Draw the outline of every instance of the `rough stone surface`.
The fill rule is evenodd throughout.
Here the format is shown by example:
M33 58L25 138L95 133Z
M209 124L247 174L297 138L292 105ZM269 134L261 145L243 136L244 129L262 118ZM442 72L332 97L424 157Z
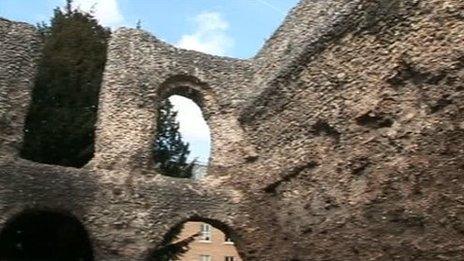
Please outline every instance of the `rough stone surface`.
M0 225L17 213L27 208L48 208L68 211L80 219L91 235L97 260L143 260L181 223L190 220L203 220L230 231L244 260L464 260L464 254L464 152L464 2L457 0L378 0L370 1L302 0L254 59L242 60L219 57L174 48L141 31L121 28L112 36L100 99L95 158L83 169L49 166L3 155L0 159ZM151 142L154 136L157 103L172 94L180 94L195 100L202 108L212 132L212 163L207 177L199 181L176 179L162 176L153 171L150 159ZM5 136L19 145L23 112L29 98L21 101L2 97L0 103L2 110L19 117L0 121L4 126L17 126L13 135L1 134L3 152ZM37 53L13 53L2 48L1 91L7 89L3 82L17 80L9 74L5 77L3 56L30 61ZM33 63L25 67L27 80L33 76ZM20 38L35 34L32 30L17 31ZM29 92L20 81L17 85L24 98ZM13 101L22 106L5 110ZM0 28L13 24L1 19ZM2 28L0 42L6 39Z
M30 91L33 87L33 83L35 68L39 54L38 50L40 45L38 35L35 31L34 27L24 23L14 23L4 19L0 18L0 121L0 156L7 156L18 155L22 140L23 125L30 99Z

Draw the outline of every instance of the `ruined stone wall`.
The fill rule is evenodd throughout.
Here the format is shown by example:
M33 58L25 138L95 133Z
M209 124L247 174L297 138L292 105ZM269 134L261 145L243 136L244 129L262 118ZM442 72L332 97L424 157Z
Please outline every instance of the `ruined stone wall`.
M1 53L1 92L9 95L1 97L2 120L0 170L0 230L15 217L24 211L39 210L70 214L78 219L89 233L96 260L146 260L152 250L156 249L170 229L188 220L204 220L225 228L234 227L237 217L242 215L237 210L237 201L240 196L226 185L212 189L218 183L205 185L191 180L182 180L161 176L149 171L135 162L127 161L127 154L113 155L112 161L125 161L129 167L120 163L113 169L95 164L79 169L35 163L17 157L22 137L24 119L31 95L34 72L39 52L37 34L34 28L25 24L2 20L0 24ZM162 86L167 89L158 92L160 85L154 85L157 89L149 90L155 97L141 96L145 98L136 101L146 103L152 112L156 110L156 99L173 91L177 91L176 82L185 83L206 93L212 89L202 89L204 84L185 76L185 72L179 70L165 78L176 79L175 83L166 79ZM218 107L225 108L235 100L219 96L223 100L211 102L208 95L197 101L205 103L210 118L223 112L216 111ZM125 99L117 100L120 107L127 103L127 111L131 109L131 96L127 94L144 94L137 89L129 90L140 85L123 86L127 91ZM126 141L132 136L136 142L138 133L134 134L121 132ZM155 122L155 114L152 118L140 123L149 125ZM232 232L237 239L243 229L237 228ZM226 68L234 68L235 64L224 61ZM114 109L112 104L101 104L103 113L106 105ZM113 112L123 122L124 116ZM131 166L138 166L134 175ZM137 149L142 143L137 143L132 145ZM116 143L119 136L112 136ZM134 124L140 118L134 117ZM154 74L146 72L147 77ZM102 114L100 121L106 119ZM230 112L224 108L225 114ZM185 95L191 95L189 90Z
M244 162L244 159L253 155L253 151L248 145L237 120L239 105L244 99L243 90L251 88L250 84L252 73L250 62L227 58L216 57L192 51L180 50L162 42L142 31L127 29L121 29L114 33L110 42L108 60L101 93L95 158L92 164L109 169L126 168L150 168L152 145L156 129L156 115L158 106L163 99L173 94L183 95L196 101L201 108L211 131L212 145L211 165L229 166Z
M292 74L267 88L242 115L241 121L262 159L252 167L258 177L250 179L250 187L263 191L259 207L266 205L275 210L275 216L257 218L256 222L279 228L273 233L281 235L271 248L276 249L284 245L278 260L413 260L462 260L463 220L463 208L461 203L464 175L462 150L464 134L464 22L463 1L366 1L351 16L351 27L305 61L303 70L295 69ZM258 202L254 195L249 202Z
M302 0L290 13L282 24L270 38L259 52L253 59L253 63L255 68L254 81L254 87L249 97L256 97L270 85L284 77L296 69L302 70L305 66L302 60L310 56L316 55L326 44L349 28L352 23L352 15L357 12L357 8L359 5L360 0L342 1L322 1Z
M89 233L95 255L95 260L145 260L151 250L161 243L169 229L188 220L196 220L200 218L217 222L226 227L238 227L233 231L237 235L243 234L243 230L234 221L241 216L235 204L231 204L236 197L231 190L226 187L214 189L190 180L181 180L160 176L145 176L143 180L104 180L104 177L122 175L122 172L110 173L103 170L93 171L40 164L19 159L13 162L0 162L0 228L17 215L27 210L42 210L70 214L78 219Z
M32 26L22 23L15 23L0 18L0 123L0 157L12 156L16 156L19 152L21 146L24 120L31 97L31 93L37 59L39 55L39 49L40 43L38 35Z
M464 85L464 3L458 0L324 1L303 0L254 59L240 60L214 56L174 48L139 30L121 29L112 35L99 105L95 158L83 169L43 165L16 158L0 157L0 228L15 215L26 209L49 209L69 212L81 221L90 234L97 260L144 260L171 235L173 229L188 220L209 222L231 232L243 260L463 260L462 243L464 231L462 141L464 137L463 97ZM213 142L212 167L204 180L196 181L164 177L153 171L150 152L155 129L158 102L172 94L184 95L200 104L211 130ZM5 126L14 126L14 135L0 133L1 151L15 152L9 144L20 144L22 124L29 97L19 101L14 97L28 97L33 73L33 63L27 63L27 80L18 82L1 67L0 91L21 90L10 98L0 97L0 112L16 113L17 118L0 121ZM19 55L2 47L0 57L13 61L31 61L29 52ZM16 28L22 24L1 21L0 28ZM0 43L9 37L9 31L1 30ZM18 31L17 38L27 37L30 31ZM11 107L12 102L21 106Z

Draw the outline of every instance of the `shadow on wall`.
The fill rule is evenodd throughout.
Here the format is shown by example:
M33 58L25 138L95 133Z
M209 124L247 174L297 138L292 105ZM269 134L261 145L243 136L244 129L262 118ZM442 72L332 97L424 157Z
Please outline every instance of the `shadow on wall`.
M239 237L226 225L221 222L214 220L199 218L192 218L177 225L172 228L166 234L161 244L154 250L150 252L146 260L149 261L188 260L215 260L238 261L242 260L238 253L235 243Z
M34 260L61 261L65 260L70 261L93 261L93 252L91 243L87 232L79 220L73 216L69 214L57 211L39 210L27 210L11 218L4 226L0 233L0 260L5 261Z

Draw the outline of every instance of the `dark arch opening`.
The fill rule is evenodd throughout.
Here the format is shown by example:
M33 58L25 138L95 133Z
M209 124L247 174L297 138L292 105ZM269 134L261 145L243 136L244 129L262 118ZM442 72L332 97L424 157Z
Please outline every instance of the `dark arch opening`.
M73 216L60 212L37 210L33 211L26 211L14 217L6 223L0 234L0 260L5 261L17 261L21 260L62 261L93 261L93 252L91 243L87 232L79 220Z
M210 256L210 260L228 260L239 261L244 260L238 254L236 242L240 242L239 236L228 226L220 221L198 217L193 217L189 219L181 222L171 228L165 235L162 241L155 249L150 251L146 261L191 260L201 260L202 256ZM208 225L213 229L202 231L202 224ZM191 228L197 226L198 229ZM204 233L210 231L211 234Z

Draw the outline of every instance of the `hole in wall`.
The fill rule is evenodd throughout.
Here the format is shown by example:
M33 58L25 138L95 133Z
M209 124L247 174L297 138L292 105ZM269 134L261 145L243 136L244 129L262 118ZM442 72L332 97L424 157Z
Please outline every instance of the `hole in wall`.
M71 261L89 261L93 260L93 252L91 243L87 232L79 220L74 217L74 216L59 212L38 210L28 210L14 217L6 223L0 234L0 260L5 261L33 260L50 261L68 260Z
M154 156L155 168L159 170L163 175L180 178L191 178L197 180L202 178L206 175L210 157L211 145L211 135L208 125L205 120L201 109L199 105L191 99L181 95L174 94L162 100L158 109L157 128L154 144Z
M194 221L187 221L172 228L165 236L163 241L158 248L149 254L147 261L189 260L195 260L210 261L214 260L237 261L242 260L238 253L235 242L236 237L230 229L220 222L207 220L198 220Z
M387 115L380 114L372 112L367 113L360 116L355 119L358 125L373 129L387 128L392 126L394 122L392 118Z
M42 24L40 30L43 42L42 58L39 62L32 95L32 101L29 108L24 127L24 140L20 155L25 159L41 163L73 167L82 167L93 157L94 149L94 127L97 116L98 99L107 53L107 42L110 36L110 30L98 24L97 20L81 11L64 8L56 8L55 16L48 25Z
M323 120L318 120L312 127L312 132L313 134L318 136L325 135L331 137L337 142L339 142L341 134L337 129L332 126L327 122Z
M431 105L430 106L430 111L432 114L438 112L442 110L453 103L453 102L449 97L448 95L444 95L444 96L436 101L435 104Z

